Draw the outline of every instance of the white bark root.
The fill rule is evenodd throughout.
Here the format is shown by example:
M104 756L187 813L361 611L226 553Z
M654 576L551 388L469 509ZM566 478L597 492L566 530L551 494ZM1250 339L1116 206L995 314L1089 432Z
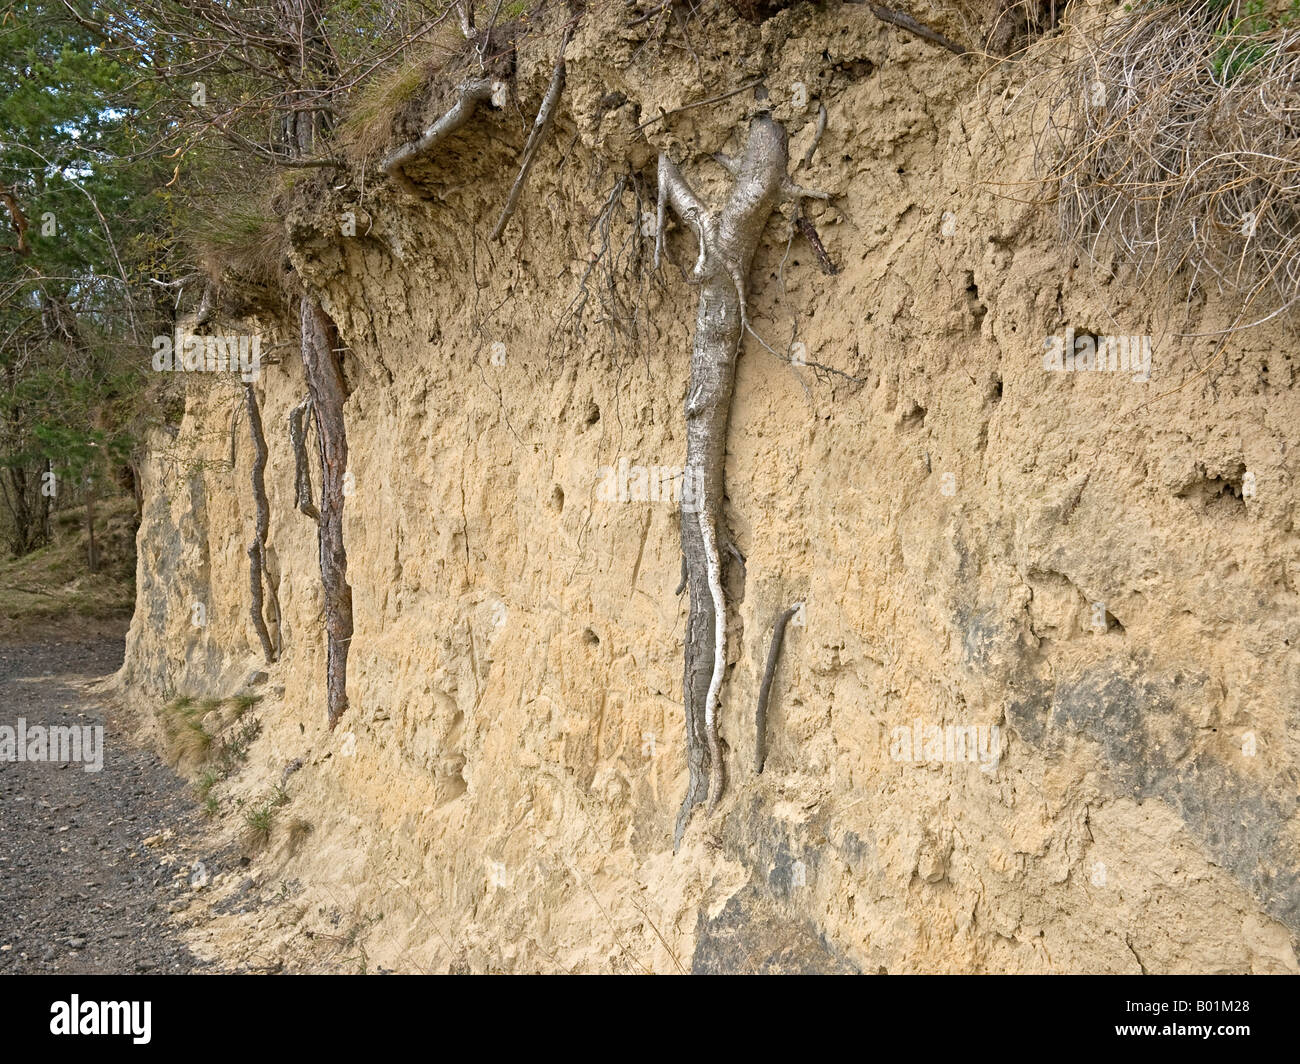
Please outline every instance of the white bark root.
M791 194L787 137L782 127L765 112L752 120L745 150L740 160L722 159L734 179L725 207L712 212L691 189L674 161L661 154L655 262L661 262L668 208L696 234L700 250L690 278L701 285L687 394L687 468L694 491L683 491L681 532L690 602L685 638L683 691L686 719L688 787L676 825L675 844L679 842L695 806L707 802L706 811L713 812L725 791L725 771L719 725L726 666L726 605L720 544L727 538L723 522L725 449L736 362L747 317L746 280L758 243L776 205Z
M480 102L492 102L496 83L486 78L474 78L464 82L458 87L456 102L416 140L405 143L388 155L381 163L381 170L409 193L418 196L418 191L404 172L405 165L426 154L449 136L461 128L472 118Z

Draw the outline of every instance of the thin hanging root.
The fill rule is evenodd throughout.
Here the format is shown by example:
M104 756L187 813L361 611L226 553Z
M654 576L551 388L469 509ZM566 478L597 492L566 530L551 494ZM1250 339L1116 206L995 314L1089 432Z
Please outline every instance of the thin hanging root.
M483 78L465 80L458 88L456 102L416 140L405 143L387 156L381 164L381 170L410 194L419 197L418 190L404 172L405 165L429 152L443 140L461 128L472 118L480 103L489 102L498 107L504 90L504 84Z
M234 404L232 409L230 429L229 463L232 473L235 469L237 456L237 432L239 419L244 405L237 399Z
M269 529L269 506L266 494L264 473L268 457L268 452L254 388L251 383L245 383L244 390L254 454L251 477L256 513L255 533L247 553L250 560L250 614L267 662L275 662L278 649L273 645L264 616L264 586L271 591L273 612L279 629L278 602L266 571L265 546Z
M309 464L306 452L305 435L306 418L311 414L311 397L309 393L301 403L290 411L288 418L291 444L295 459L295 485L296 505L301 512L319 522L320 518L319 512L312 501L312 489Z
M562 92L565 80L565 51L576 27L570 24L563 35L550 86L544 98L525 146L520 170L492 236L492 241L500 241L509 218L515 211L519 197L537 157L542 142L553 121L555 109Z
M800 604L796 604L780 615L775 623L759 694L756 711L756 731L755 764L756 773L761 774L764 768L766 753L766 722L768 703L776 667L779 659L786 627L791 618L797 613Z

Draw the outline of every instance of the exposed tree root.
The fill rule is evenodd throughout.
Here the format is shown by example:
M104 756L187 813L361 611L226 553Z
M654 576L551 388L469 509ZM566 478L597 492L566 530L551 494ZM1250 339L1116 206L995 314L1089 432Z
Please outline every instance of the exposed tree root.
M624 173L617 178L598 213L588 228L587 237L599 237L599 245L590 258L579 281L577 292L563 312L550 340L553 345L563 332L571 332L579 338L586 334L585 314L594 309L595 323L604 327L612 344L622 347L631 355L645 354L644 343L654 327L645 313L651 287L657 280L647 266L650 249L649 234L643 230L646 192L640 174ZM628 205L626 193L631 193L632 203Z
M321 500L319 511L319 554L322 579L327 640L327 711L331 730L347 709L346 680L347 659L353 630L352 593L347 580L347 559L343 537L342 518L348 451L343 406L347 393L338 355L338 343L335 326L314 298L304 294L300 306L302 356L316 422L322 477Z
M485 78L472 78L458 86L456 102L416 140L405 143L387 156L381 164L381 170L409 193L419 199L419 191L404 172L405 165L429 152L444 139L464 126L473 116L479 104L500 99L501 83Z
M278 600L266 570L265 551L269 527L269 506L266 494L264 475L268 454L260 413L253 384L246 382L244 386L245 403L248 414L250 433L254 447L254 456L251 478L256 510L255 534L247 552L250 560L251 617L267 662L272 664L277 658L278 648L272 641L264 615L264 587L270 590L273 616L279 636L279 615Z
M814 223L799 210L796 215L794 224L812 248L823 273L827 275L835 275L838 271L821 240Z
M312 501L312 488L305 439L307 418L311 415L311 398L310 393L300 404L291 410L288 418L290 439L295 459L295 485L296 505L301 512L319 522L320 517L319 512Z
M559 51L550 85L539 110L524 149L520 171L510 192L505 206L492 235L492 241L500 241L506 225L516 208L518 200L537 156L542 142L553 121L556 106L563 90L565 78L565 65L564 54L576 27L570 24L566 29L559 47Z
M763 772L766 754L766 739L765 734L767 710L770 692L783 641L786 626L800 607L796 604L785 611L776 620L770 645L756 708L756 729L755 768L758 775Z
M716 215L697 197L668 156L659 159L659 222L656 235L656 264L660 262L667 207L696 233L700 250L691 278L701 286L686 406L687 458L681 509L681 533L690 599L685 641L683 690L686 720L688 786L675 829L675 846L679 842L695 806L707 799L707 811L713 811L726 787L718 715L726 664L726 609L719 544L727 539L723 525L725 447L737 356L747 320L746 278L767 221L780 201L820 195L795 186L788 176L788 143L784 128L765 112L752 119L746 149L740 161L715 156L735 177L726 205Z
M819 112L813 138L803 158L796 169L804 169L811 166L813 158L820 144L826 130L828 118L828 113L824 103L819 103Z

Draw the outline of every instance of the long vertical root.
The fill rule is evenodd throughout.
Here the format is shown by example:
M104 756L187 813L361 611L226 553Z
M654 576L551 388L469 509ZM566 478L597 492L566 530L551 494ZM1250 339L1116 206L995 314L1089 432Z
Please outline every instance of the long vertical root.
M268 459L268 451L253 383L246 382L244 386L245 399L254 451L251 479L256 511L256 523L254 537L248 550L250 562L250 615L262 647L265 660L269 663L276 662L279 648L272 640L264 616L264 587L270 594L272 615L276 625L277 638L280 630L279 604L275 589L266 565L266 547L269 525L269 506L265 485L265 470Z

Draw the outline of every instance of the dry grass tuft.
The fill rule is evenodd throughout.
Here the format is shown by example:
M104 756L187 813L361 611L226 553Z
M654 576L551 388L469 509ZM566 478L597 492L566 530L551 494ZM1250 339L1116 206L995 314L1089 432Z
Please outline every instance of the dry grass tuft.
M1057 187L1062 233L1096 257L1107 247L1135 266L1140 277L1180 275L1191 290L1208 287L1240 301L1242 310L1233 328L1246 328L1289 310L1300 298L1300 31L1290 14L1265 15L1262 8L1216 0L1188 4L1159 4L1128 17L1076 50L1063 69L1037 79L1036 152L1041 169Z
M314 830L313 825L305 819L295 818L289 822L287 830L287 841L288 851L291 856L297 854L308 837Z
M162 717L163 730L166 742L167 761L175 767L193 768L202 763L207 756L214 738L203 724L203 718L208 712L201 703L189 696L181 695L168 704Z
M264 306L276 309L285 296L288 239L281 213L277 208L272 183L266 175L257 175L247 187L266 190L250 195L245 187L214 195L192 209L184 223L184 237L205 274L215 283L222 295L222 310L230 315Z

